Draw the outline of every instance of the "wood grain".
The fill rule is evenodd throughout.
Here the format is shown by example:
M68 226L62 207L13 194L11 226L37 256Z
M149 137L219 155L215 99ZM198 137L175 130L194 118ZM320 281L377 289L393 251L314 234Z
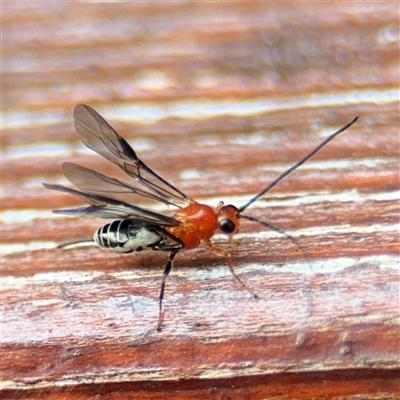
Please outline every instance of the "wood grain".
M224 399L399 398L399 195L398 4L385 2L257 3L143 3L26 2L3 4L3 128L2 133L1 396L5 399L158 399ZM257 302L231 277L225 261L202 248L180 253L167 283L163 331L156 333L157 297L166 255L150 252L119 256L94 247L55 249L59 243L90 237L104 221L54 216L49 210L82 204L65 194L45 190L40 183L67 183L61 172L61 163L69 160L120 178L122 174L97 155L84 149L73 129L72 110L77 103L89 104L101 113L130 143L149 166L190 196L215 207L220 200L240 206L330 134L359 114L359 122L247 210L249 215L268 221L294 236L303 251L282 236L247 221L231 245L236 273L261 297ZM215 236L214 244L229 247L226 237Z

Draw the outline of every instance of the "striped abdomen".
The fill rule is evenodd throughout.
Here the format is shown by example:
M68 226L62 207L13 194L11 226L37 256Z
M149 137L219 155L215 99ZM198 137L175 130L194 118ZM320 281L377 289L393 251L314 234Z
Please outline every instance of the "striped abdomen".
M164 234L159 230L149 225L132 221L132 220L125 219L123 220L117 220L105 225L96 231L94 238L95 242L100 246L118 252L125 252L140 251L146 248L159 244L165 240Z

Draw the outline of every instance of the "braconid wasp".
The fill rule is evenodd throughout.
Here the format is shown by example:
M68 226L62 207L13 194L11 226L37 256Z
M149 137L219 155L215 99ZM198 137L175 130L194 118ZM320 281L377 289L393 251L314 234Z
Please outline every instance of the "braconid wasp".
M168 260L163 273L159 296L159 313L157 330L161 330L164 315L163 300L166 279L172 269L174 257L183 249L193 249L203 244L216 254L226 257L230 271L237 281L243 286L247 288L234 271L229 251L223 248L214 246L210 240L216 233L223 233L231 239L239 231L241 219L257 222L284 235L295 242L294 238L278 228L266 222L244 214L244 211L285 177L305 162L329 142L356 122L358 117L328 137L306 156L288 169L243 205L238 207L220 202L215 209L205 204L201 204L188 197L149 168L136 154L127 142L91 107L79 104L74 111L74 120L76 132L80 135L85 146L101 155L122 169L127 175L135 180L134 184L126 183L73 163L63 163L63 171L68 180L78 189L74 189L59 185L43 184L46 188L65 192L81 198L91 206L72 209L57 210L56 213L70 215L83 215L113 220L97 230L92 240L100 246L114 251L126 253L148 249L169 252ZM174 207L177 211L162 213L134 205L134 196L140 196ZM60 246L78 243L79 241Z

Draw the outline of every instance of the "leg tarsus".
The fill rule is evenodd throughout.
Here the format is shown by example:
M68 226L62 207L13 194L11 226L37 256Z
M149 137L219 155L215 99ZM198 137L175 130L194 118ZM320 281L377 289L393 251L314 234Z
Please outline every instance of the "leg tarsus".
M259 300L260 298L257 294L252 291L240 278L236 273L234 270L233 266L232 261L229 255L227 257L228 266L230 271L233 276L242 286L244 288L252 295L255 300Z
M159 332L161 331L161 327L164 319L165 311L160 311L159 314L157 326L157 331Z
M233 266L230 253L225 249L220 247L214 246L212 246L210 242L208 242L204 243L209 247L214 254L218 256L222 256L226 257L228 266L230 271L233 276L241 285L244 288L252 295L255 300L259 300L260 298L257 294L252 291L240 278L236 273Z

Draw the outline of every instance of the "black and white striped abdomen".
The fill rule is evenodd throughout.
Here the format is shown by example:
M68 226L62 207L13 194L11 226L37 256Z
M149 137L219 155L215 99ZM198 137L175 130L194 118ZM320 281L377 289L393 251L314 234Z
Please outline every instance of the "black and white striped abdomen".
M164 241L165 239L162 231L158 231L154 228L146 224L135 222L131 220L125 219L123 220L117 220L105 225L96 231L94 238L95 242L100 246L118 252L125 252L140 251L146 248Z

